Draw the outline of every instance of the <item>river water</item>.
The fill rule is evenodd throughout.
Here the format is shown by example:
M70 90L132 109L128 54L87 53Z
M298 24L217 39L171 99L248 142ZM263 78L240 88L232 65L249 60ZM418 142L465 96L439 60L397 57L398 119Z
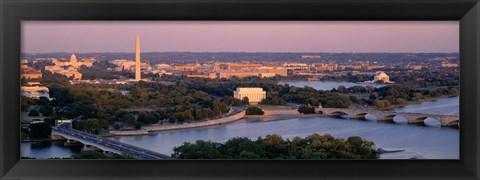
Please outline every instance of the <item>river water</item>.
M194 142L197 140L210 140L220 142L224 142L233 137L246 137L254 139L260 136L264 137L269 134L278 134L285 138L291 139L295 136L304 137L313 133L324 134L330 134L336 137L345 138L352 136L359 136L363 138L374 142L378 148L382 148L388 150L404 150L403 152L391 153L386 153L381 155L381 159L408 159L412 158L421 159L459 159L459 130L452 128L444 128L438 127L438 121L431 119L426 119L426 126L408 125L401 120L395 119L396 123L386 123L369 120L364 121L358 120L319 117L317 118L300 118L270 121L262 121L240 120L232 123L216 126L158 132L147 135L139 136L130 136L112 137L112 139L169 155L173 152L173 147L182 145L185 142ZM394 109L396 111L430 113L433 114L458 114L459 108L459 97L452 97L403 107ZM40 158L55 157L67 157L77 152L69 148L63 147L62 143L37 147L30 143L22 143L22 156L27 156ZM318 86L322 82L313 82Z

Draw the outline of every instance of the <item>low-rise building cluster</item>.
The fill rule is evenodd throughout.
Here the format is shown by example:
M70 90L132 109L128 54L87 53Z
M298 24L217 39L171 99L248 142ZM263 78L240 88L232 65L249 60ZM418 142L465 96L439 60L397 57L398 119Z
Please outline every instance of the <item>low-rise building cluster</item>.
M97 61L93 58L86 58L79 61L78 61L76 56L73 52L72 54L69 61L61 61L57 59L53 59L52 62L55 65L51 66L45 66L45 70L54 73L61 74L74 79L79 80L82 78L82 74L78 70L81 66L92 67L94 62Z

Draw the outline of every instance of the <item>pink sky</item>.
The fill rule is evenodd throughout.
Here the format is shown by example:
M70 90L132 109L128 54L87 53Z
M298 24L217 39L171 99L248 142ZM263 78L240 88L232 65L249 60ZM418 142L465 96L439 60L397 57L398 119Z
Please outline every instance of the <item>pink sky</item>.
M134 52L135 35L140 33L142 52L190 51L195 52L221 52L225 51L234 52L459 52L459 21L305 21L301 22L275 21L152 21L23 21L22 26L22 52L29 53L62 52Z

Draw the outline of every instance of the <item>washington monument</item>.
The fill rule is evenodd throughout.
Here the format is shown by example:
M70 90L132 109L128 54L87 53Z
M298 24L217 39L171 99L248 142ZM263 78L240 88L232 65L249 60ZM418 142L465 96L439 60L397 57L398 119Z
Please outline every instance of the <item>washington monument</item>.
M140 73L141 68L140 65L141 67L140 58L140 37L137 33L136 39L135 54L135 61L136 59L135 68L135 79L136 81L140 81L141 79L141 71Z

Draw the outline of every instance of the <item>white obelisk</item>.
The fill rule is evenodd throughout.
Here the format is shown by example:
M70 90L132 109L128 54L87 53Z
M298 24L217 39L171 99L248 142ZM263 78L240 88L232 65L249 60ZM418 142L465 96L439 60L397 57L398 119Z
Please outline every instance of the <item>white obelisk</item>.
M141 66L140 59L140 37L137 33L136 39L135 56L136 63L135 64L136 68L135 66L135 80L137 81L141 80L141 70L140 72L141 67L139 66Z

